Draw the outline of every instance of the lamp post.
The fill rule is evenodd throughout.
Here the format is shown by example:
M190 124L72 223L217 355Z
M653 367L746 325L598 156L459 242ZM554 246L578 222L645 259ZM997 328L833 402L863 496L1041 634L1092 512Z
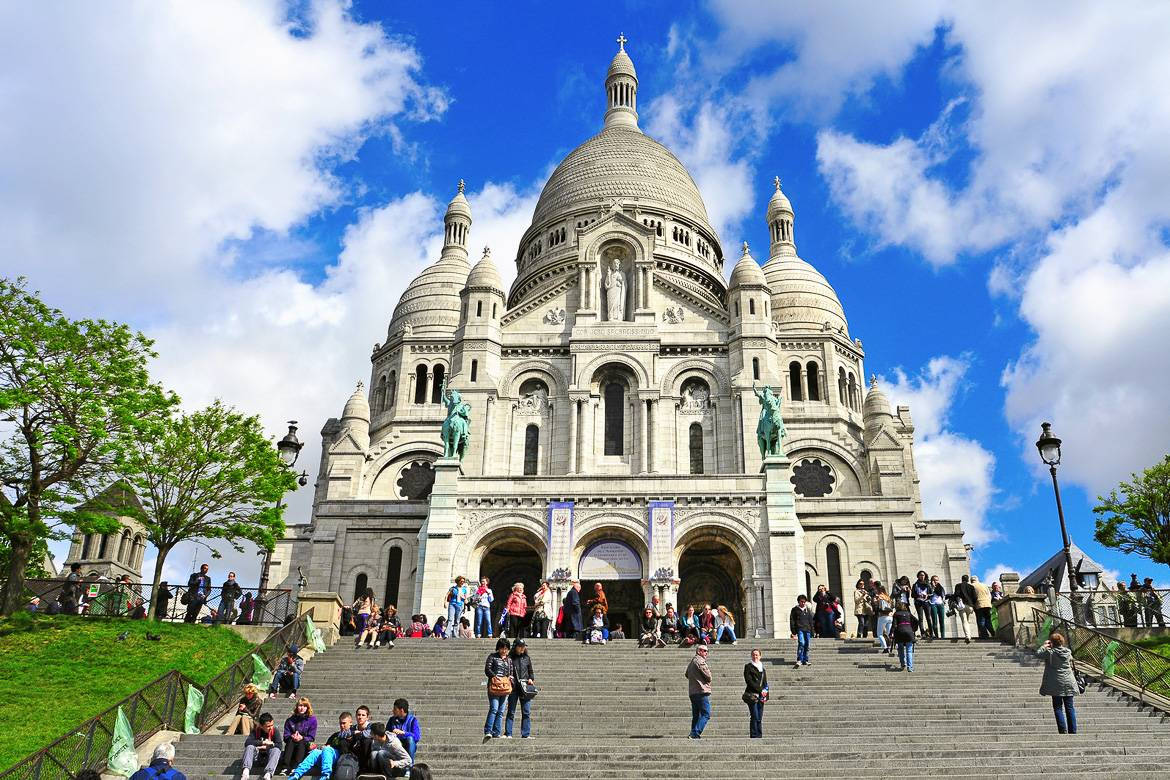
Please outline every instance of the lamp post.
M276 445L281 460L285 468L292 470L304 445L296 436L297 426L297 420L290 420L288 424L288 432ZM269 579L272 551L264 549L260 581L258 590L260 594L264 594L267 589ZM297 481L300 486L305 486L308 480L307 472L302 471ZM282 498L278 498L276 502L277 510L281 507Z
M1071 555L1071 544L1065 521L1057 476L1057 467L1061 459L1061 440L1052 433L1050 423L1044 422L1042 426L1042 433L1035 444L1042 460L1049 468L1053 484L1056 503L1062 536L1067 574L1072 597L1075 604L1078 588L1075 572ZM1059 582L1056 589L1059 590Z

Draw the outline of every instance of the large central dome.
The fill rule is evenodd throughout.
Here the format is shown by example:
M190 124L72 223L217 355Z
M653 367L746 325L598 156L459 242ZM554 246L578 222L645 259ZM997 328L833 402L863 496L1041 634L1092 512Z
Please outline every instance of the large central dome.
M696 226L714 235L701 195L686 168L664 145L646 136L634 126L614 125L593 136L575 149L557 167L543 189L534 212L533 225L539 225L577 211L586 206L606 208L616 200L627 201L629 205L662 210L696 222Z

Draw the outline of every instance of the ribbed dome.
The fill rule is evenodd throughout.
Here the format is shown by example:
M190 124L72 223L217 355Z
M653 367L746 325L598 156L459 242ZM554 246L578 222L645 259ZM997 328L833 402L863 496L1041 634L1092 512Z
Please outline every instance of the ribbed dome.
M465 184L463 180L459 180L457 193L448 205L446 212L445 220L456 215L463 216L471 220L471 212L469 203L464 194Z
M743 253L741 258L734 267L730 277L729 288L733 289L748 284L766 285L767 283L763 270L750 254L748 245L745 241L743 245Z
M502 279L498 270L491 257L490 249L485 246L483 256L471 270L467 278L466 284L467 288L480 287L486 287L503 292Z
M637 79L636 72L632 60L622 47L615 55L611 63L607 72L607 78L617 75L626 75Z
M370 420L370 407L364 392L363 383L359 381L355 390L346 403L342 415L342 422L351 421L361 421L368 424Z
M767 215L769 222L777 212L787 212L791 214L793 210L791 203L785 194L781 191L779 178L777 176L775 180L775 192L771 197L767 205Z
M770 258L763 268L764 275L771 290L772 316L781 332L795 332L822 331L827 321L834 332L842 328L848 333L847 321L841 304L835 292L823 275L807 262L794 255L781 255Z
M460 255L447 255L424 270L407 287L395 308L387 334L391 339L408 324L412 327L413 335L432 336L453 336L458 326L461 306L460 292L465 285L470 269L469 263Z
M685 167L666 147L632 127L613 126L590 138L570 153L554 171L541 193L531 222L534 226L585 207L594 208L610 206L614 200L621 200L629 206L655 207L691 220L714 236L701 195Z
M876 376L871 380L870 389L866 396L863 408L863 414L867 428L871 428L871 422L875 426L880 425L884 418L892 417L892 410L889 400L877 385Z

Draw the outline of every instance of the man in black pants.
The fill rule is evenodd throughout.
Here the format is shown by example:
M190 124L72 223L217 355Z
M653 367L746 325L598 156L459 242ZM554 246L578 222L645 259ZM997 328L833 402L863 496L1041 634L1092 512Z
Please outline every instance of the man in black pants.
M211 580L208 575L209 565L203 564L198 572L191 574L187 586L186 595L188 600L184 623L195 623L202 608L210 594Z

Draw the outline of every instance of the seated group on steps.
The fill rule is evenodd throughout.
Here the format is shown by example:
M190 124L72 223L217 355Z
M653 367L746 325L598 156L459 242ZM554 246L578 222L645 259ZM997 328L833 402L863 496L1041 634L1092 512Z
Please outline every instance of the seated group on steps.
M244 743L241 780L248 780L254 767L262 769L262 780L272 780L274 775L288 775L291 780L297 780L310 774L317 774L324 780L353 780L359 775L391 777L408 777L425 780L431 776L426 764L415 764L415 754L422 736L418 718L410 713L409 702L402 698L395 700L390 717L384 722L371 721L369 708L363 705L356 709L356 717L347 711L339 716L338 729L322 742L317 740L318 724L308 697L297 699L292 713L284 722L283 730L278 728L272 715L266 712L260 714Z

